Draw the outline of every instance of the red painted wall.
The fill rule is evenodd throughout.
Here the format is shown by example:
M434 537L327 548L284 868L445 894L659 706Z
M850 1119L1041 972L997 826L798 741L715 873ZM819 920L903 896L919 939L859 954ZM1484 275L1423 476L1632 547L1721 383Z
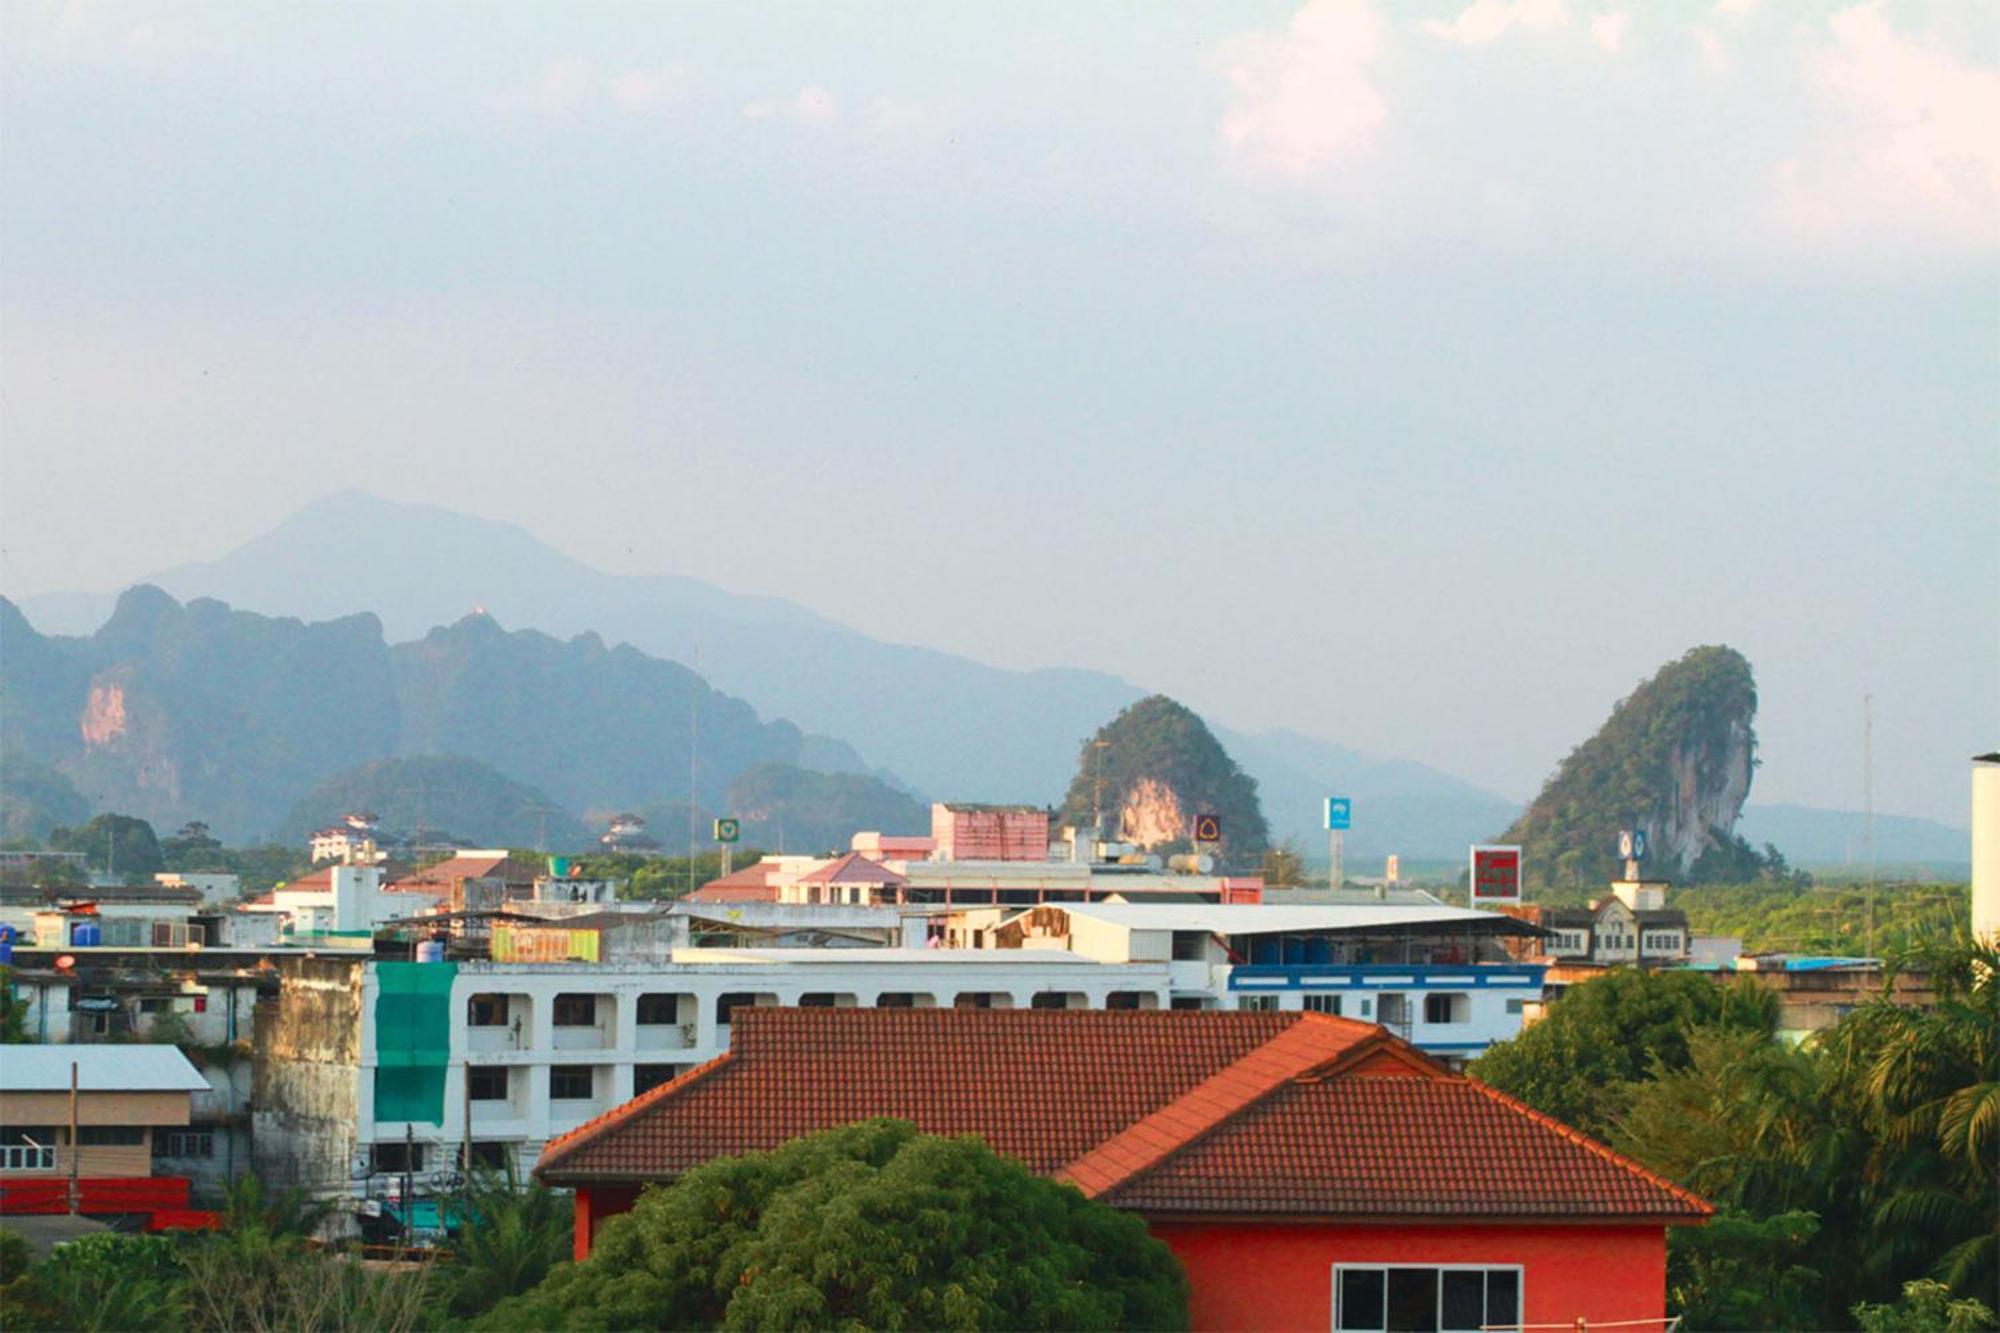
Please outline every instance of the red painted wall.
M1177 1254L1190 1280L1192 1324L1196 1330L1331 1329L1334 1263L1430 1264L1520 1264L1523 1268L1523 1322L1571 1327L1580 1316L1594 1325L1614 1320L1663 1320L1665 1303L1665 1229L1661 1226L1534 1225L1530 1224L1397 1225L1391 1224L1317 1225L1190 1223L1154 1222L1150 1230Z
M631 1210L640 1192L637 1186L578 1187L574 1199L573 1257L578 1263L588 1258L596 1230L608 1218Z

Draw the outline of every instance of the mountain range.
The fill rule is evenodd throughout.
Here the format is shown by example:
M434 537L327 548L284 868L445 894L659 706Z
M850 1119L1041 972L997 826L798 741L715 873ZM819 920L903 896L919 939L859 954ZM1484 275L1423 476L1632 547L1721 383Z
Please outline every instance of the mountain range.
M741 595L680 575L615 575L581 564L510 524L346 490L311 503L273 529L215 560L164 570L143 580L180 599L211 598L242 610L321 623L369 614L389 640L419 640L443 624L464 635L466 613L481 607L497 622L569 641L583 635L676 662L767 716L789 719L805 732L849 741L862 756L834 763L807 734L795 763L820 770L866 765L931 798L1046 803L1058 799L1072 776L1079 741L1147 692L1114 675L1082 669L1007 670L932 649L883 641L780 599ZM1215 725L1216 737L1255 780L1274 836L1313 839L1322 796L1338 792L1357 801L1350 852L1447 855L1507 824L1518 804L1413 760L1375 758L1290 732L1245 734ZM44 633L91 634L112 614L117 593L23 597L20 607ZM500 765L510 775L544 786L543 775Z
M265 836L288 824L292 803L314 785L347 769L396 756L443 755L478 761L571 812L610 810L664 799L719 804L741 772L769 762L856 773L860 758L840 741L808 736L787 720L763 721L749 704L715 690L688 668L585 634L564 642L533 630L507 631L484 613L468 615L413 642L390 645L372 613L315 623L239 610L205 597L182 604L156 587L141 584L121 594L110 617L89 637L40 635L13 604L0 597L0 703L9 751L61 773L96 808L138 814L162 825L198 818L232 841Z

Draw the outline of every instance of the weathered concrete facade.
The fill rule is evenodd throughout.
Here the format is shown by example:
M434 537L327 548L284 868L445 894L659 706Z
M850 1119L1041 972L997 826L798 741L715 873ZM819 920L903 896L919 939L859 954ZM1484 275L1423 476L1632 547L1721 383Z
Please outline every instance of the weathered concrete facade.
M268 1185L305 1188L324 1195L346 1191L354 1169L359 1121L362 1055L368 1039L368 1020L362 1001L367 959L286 959L279 964L281 983L277 1002L260 1007L256 1024L253 1096L254 1157L257 1173Z

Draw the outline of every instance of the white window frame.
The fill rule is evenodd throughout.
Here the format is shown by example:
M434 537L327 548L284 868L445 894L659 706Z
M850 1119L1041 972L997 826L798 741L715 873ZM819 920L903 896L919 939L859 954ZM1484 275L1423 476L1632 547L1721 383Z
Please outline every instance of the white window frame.
M1302 1008L1307 1011L1341 1017L1343 1007L1341 993L1307 993L1302 1000Z
M1384 1289L1383 1323L1376 1326L1374 1333L1381 1333L1387 1322L1387 1272L1394 1269L1417 1269L1430 1270L1437 1274L1438 1286L1436 1308L1440 1322L1439 1333L1479 1333L1478 1329L1467 1330L1447 1329L1442 1324L1443 1307L1442 1274L1451 1271L1513 1271L1516 1282L1517 1320L1524 1318L1526 1299L1524 1265L1516 1263L1427 1263L1384 1260L1377 1262L1342 1262L1331 1265L1330 1284L1330 1328L1338 1333L1347 1333L1341 1326L1340 1296L1342 1275L1350 1270L1383 1273ZM1523 1327L1520 1323L1510 1325L1484 1325L1480 1327L1502 1329Z

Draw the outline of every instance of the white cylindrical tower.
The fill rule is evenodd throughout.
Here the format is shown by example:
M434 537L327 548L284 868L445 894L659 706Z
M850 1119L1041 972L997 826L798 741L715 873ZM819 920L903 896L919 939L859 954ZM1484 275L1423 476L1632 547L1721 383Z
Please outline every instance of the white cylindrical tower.
M1973 759L1971 827L1972 891L1971 927L1975 937L2000 942L2000 752L1988 752Z

